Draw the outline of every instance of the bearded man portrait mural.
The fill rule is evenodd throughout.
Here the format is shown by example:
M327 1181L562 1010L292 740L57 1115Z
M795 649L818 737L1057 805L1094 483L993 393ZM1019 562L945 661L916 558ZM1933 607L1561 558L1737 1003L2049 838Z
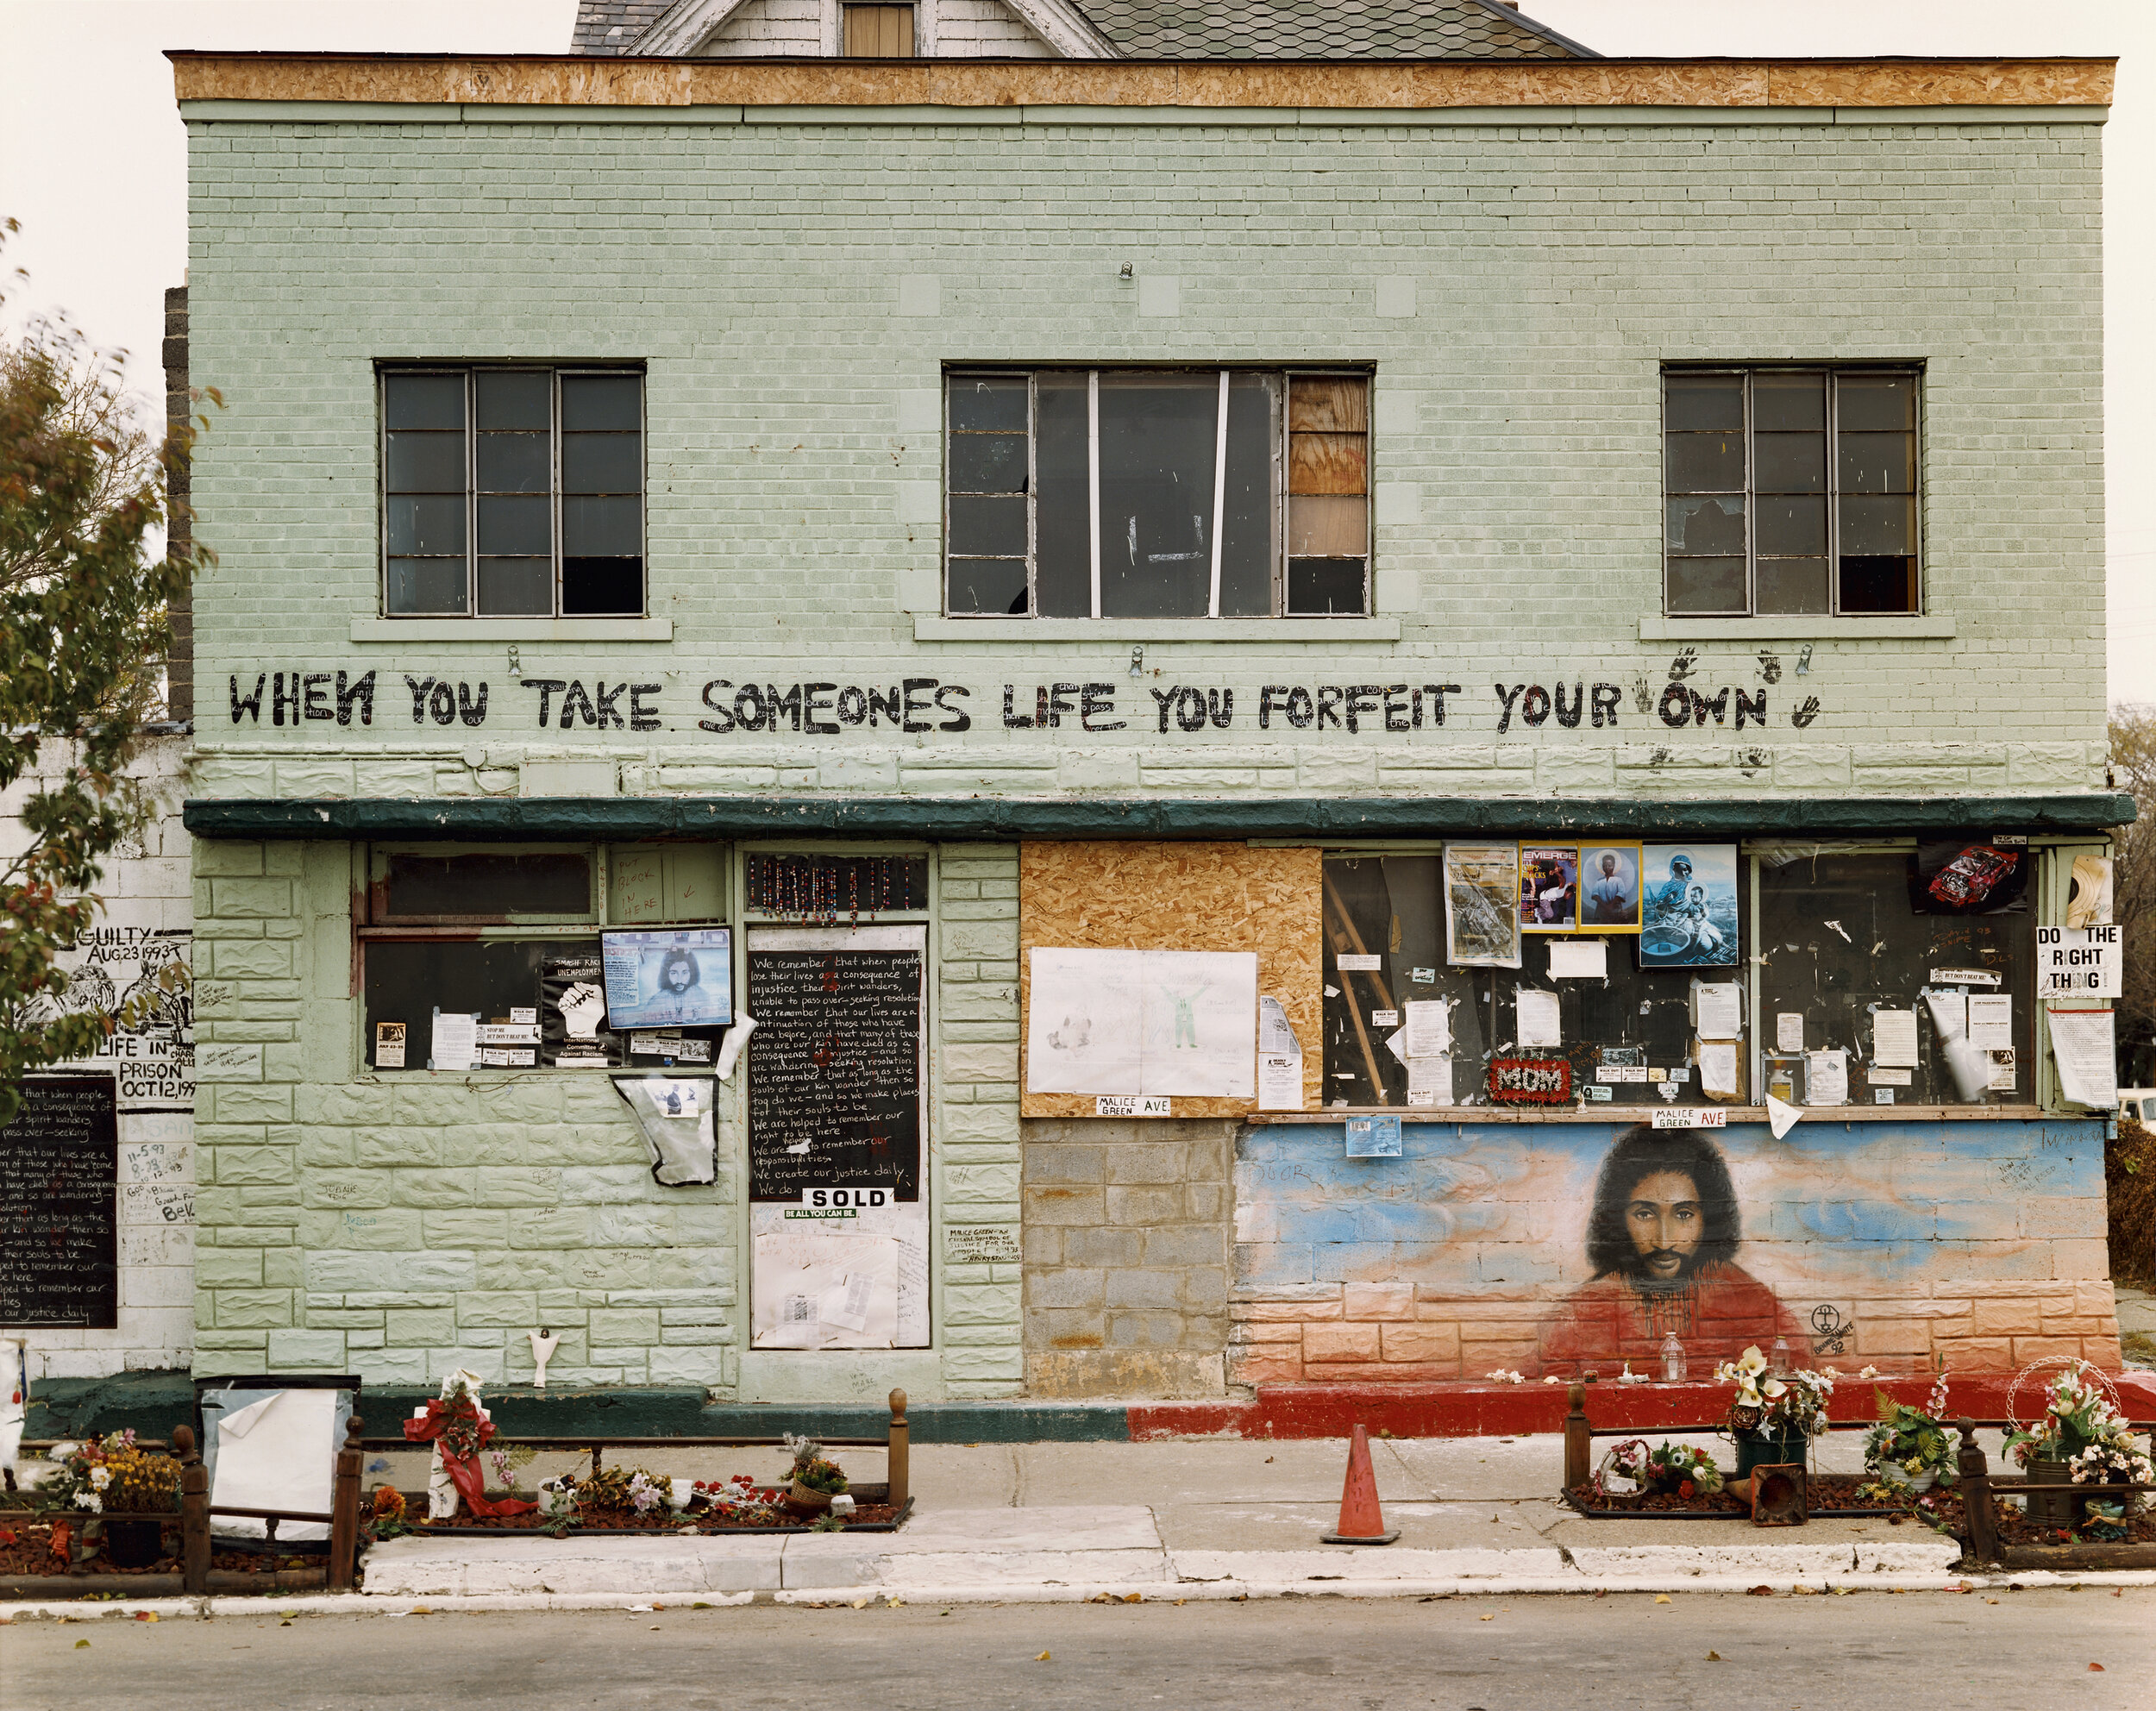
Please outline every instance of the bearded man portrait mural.
M1734 1188L1722 1153L1706 1135L1637 1125L1618 1138L1601 1165L1585 1238L1591 1277L1543 1328L1540 1360L1545 1371L1569 1376L1576 1365L1628 1362L1639 1371L1654 1371L1664 1339L1674 1332L1694 1372L1783 1336L1800 1357L1810 1351L1804 1330L1769 1288L1735 1263L1742 1228Z

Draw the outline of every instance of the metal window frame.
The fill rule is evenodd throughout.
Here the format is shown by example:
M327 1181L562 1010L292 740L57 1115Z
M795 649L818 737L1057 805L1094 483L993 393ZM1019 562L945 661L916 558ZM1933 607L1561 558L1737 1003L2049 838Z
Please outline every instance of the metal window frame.
M1216 415L1213 529L1206 620L1219 620L1223 565L1227 413L1234 376L1247 374L1272 377L1281 383L1269 476L1274 547L1269 568L1269 617L1367 617L1373 612L1376 546L1374 510L1376 373L1374 364L1100 364L1045 363L1025 366L952 363L943 368L941 417L943 445L941 564L943 615L959 620L1007 620L1012 614L954 611L951 597L950 502L955 494L950 478L951 404L953 383L974 378L1025 379L1028 381L1027 619L1037 619L1038 378L1044 373L1085 374L1087 381L1088 544L1092 620L1102 619L1100 420L1100 379L1104 374L1215 374L1219 381ZM1359 379L1365 385L1365 428L1363 595L1360 613L1294 615L1288 611L1289 388L1296 378Z
M1926 365L1921 361L1791 361L1663 363L1658 411L1658 459L1660 462L1661 611L1666 617L1706 621L1758 617L1796 619L1923 616L1928 600L1926 544ZM1843 612L1840 596L1839 382L1848 376L1906 376L1915 383L1913 502L1915 511L1912 556L1915 559L1915 599L1906 613ZM1741 380L1745 472L1745 604L1742 609L1677 611L1670 605L1669 511L1671 499L1692 496L1673 492L1669 480L1669 382L1672 377L1703 377L1731 374ZM1819 613L1759 613L1758 607L1758 470L1752 383L1758 374L1819 373L1826 380L1825 481L1829 608Z
M649 524L649 372L643 365L613 362L504 360L453 362L436 360L376 363L377 451L378 611L383 617L400 620L536 618L562 618L563 538L563 433L561 383L565 376L632 376L638 380L636 498L639 519L639 555L642 565L641 600L636 612L592 616L642 617L650 613L652 571ZM425 375L456 375L461 379L464 404L466 546L466 605L461 611L392 612L388 607L387 487L388 436L385 388L392 377ZM481 373L545 373L548 378L549 439L548 478L551 578L549 608L545 613L484 613L479 611L478 507L476 381Z

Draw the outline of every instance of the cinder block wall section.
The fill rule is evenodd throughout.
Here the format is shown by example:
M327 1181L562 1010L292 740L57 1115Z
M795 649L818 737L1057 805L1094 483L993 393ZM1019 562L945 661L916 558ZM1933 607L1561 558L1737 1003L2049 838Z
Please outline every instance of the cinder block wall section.
M1236 1125L1232 1121L1030 1119L1025 1122L1025 1369L1028 1393L1043 1397L1125 1396L1191 1397L1224 1394L1228 1332L1229 1176Z

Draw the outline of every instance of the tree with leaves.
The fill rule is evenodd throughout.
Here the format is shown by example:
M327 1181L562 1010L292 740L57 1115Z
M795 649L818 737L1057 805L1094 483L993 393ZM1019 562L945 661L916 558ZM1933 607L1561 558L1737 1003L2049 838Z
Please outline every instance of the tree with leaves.
M2115 834L2113 918L2121 925L2124 952L2122 996L2115 1003L2120 1080L2122 1085L2150 1085L2156 1078L2156 705L2115 707L2109 721L2110 770L2116 786L2132 794L2140 810L2136 821Z
M44 1066L91 1056L101 1042L187 980L185 966L171 964L153 989L117 1003L98 990L73 992L60 959L92 924L101 900L91 892L108 854L141 830L157 805L128 768L147 722L162 716L172 603L210 555L197 545L155 546L167 519L166 479L185 469L202 417L154 437L125 391L124 356L103 356L66 323L38 320L0 345L0 791L32 773L44 750L49 761L20 805L25 848L0 864L0 1125L15 1117L22 1077ZM0 221L0 241L17 228Z

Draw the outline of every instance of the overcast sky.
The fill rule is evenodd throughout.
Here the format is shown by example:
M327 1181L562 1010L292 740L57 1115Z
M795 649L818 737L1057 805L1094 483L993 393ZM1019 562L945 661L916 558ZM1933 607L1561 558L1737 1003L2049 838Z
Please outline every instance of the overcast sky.
M567 47L573 0L0 0L0 41L7 44L4 97L0 98L0 211L22 222L4 263L31 276L10 293L9 321L27 311L63 310L97 342L135 353L134 385L155 394L163 288L179 282L185 262L185 140L161 50L173 48L559 52ZM2109 574L2109 688L2113 701L2156 701L2156 0L1539 0L1528 13L1605 53L1670 55L2121 55L2117 96L2106 135L2106 368Z

